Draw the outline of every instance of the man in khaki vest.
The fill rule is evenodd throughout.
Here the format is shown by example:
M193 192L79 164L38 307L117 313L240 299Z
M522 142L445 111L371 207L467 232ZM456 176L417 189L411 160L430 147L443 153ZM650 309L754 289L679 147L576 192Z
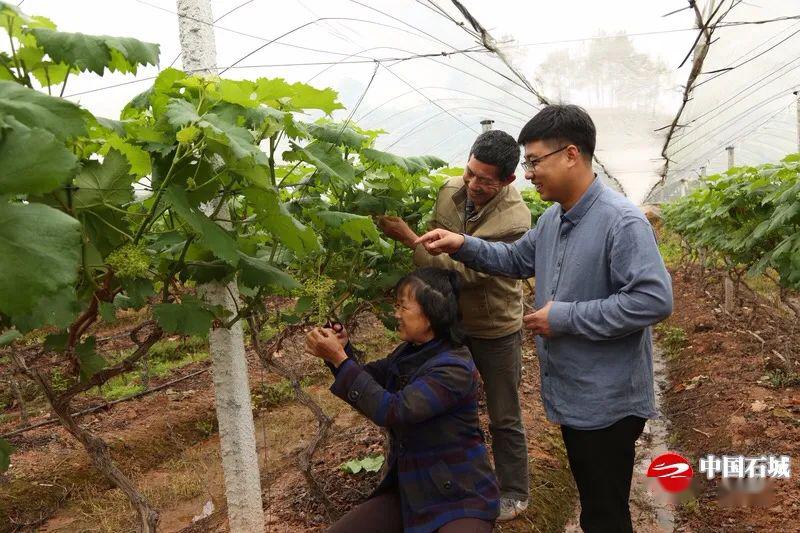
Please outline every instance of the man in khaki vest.
M529 493L527 443L521 416L518 391L521 375L522 286L520 281L474 271L444 254L434 256L429 254L422 245L412 246L418 235L399 217L384 216L377 223L386 235L414 249L414 262L419 266L434 266L459 271L463 282L460 304L468 346L483 380L489 414L495 467L501 490L501 510L498 520L511 520L527 508ZM463 177L450 178L439 191L429 229L441 228L491 241L514 242L530 228L531 213L513 184L514 172L520 160L520 149L515 139L503 131L491 130L480 135L472 146Z

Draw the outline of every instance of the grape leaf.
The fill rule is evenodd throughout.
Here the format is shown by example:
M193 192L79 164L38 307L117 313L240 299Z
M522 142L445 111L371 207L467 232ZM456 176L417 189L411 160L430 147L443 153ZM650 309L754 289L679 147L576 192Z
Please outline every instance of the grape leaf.
M333 144L344 145L358 150L370 137L363 135L348 127L343 127L343 124L327 123L325 124L308 124L304 125L309 134L315 138Z
M132 186L133 176L130 175L127 161L117 150L111 150L104 159L102 164L97 161L92 160L85 163L75 182L77 189L73 196L74 206L79 209L87 209L100 206L118 206L133 201L133 190Z
M310 309L314 304L314 297L309 295L299 297L297 301L294 310L293 310L296 315L301 315Z
M421 156L412 156L405 158L407 159L425 166L427 170L434 170L442 168L447 167L448 163L445 161L435 156L431 155L423 155Z
M252 108L260 105L259 97L256 91L256 83L248 80L239 80L221 79L219 85L220 97L223 101L239 105L244 107L248 107Z
M233 268L225 262L220 260L212 261L194 261L185 268L180 274L180 280L184 280L190 279L200 284L209 283L213 281L221 281L226 279L231 279L234 272Z
M166 107L166 117L168 121L173 127L180 128L194 122L198 122L201 118L194 106L189 102L185 100L177 98L170 98Z
M260 223L263 227L297 254L303 255L321 249L316 235L312 228L304 225L288 212L284 204L280 200L276 190L254 187L250 187L244 190L245 196L255 210Z
M318 109L329 115L335 110L345 108L337 101L338 95L332 88L318 89L306 84L299 82L291 84L280 78L269 79L260 77L256 82L256 91L259 101L277 107L280 100L287 98L294 109Z
M18 121L30 128L40 128L50 132L58 139L63 141L69 138L84 135L88 132L84 119L86 112L70 102L63 99L49 96L9 81L0 81L0 113L11 115Z
M97 116L99 117L93 117L97 124L90 124L90 131L91 129L93 134L95 130L106 131L110 133L116 133L117 135L124 136L126 132L124 123L121 121Z
M259 148L255 144L255 140L251 132L245 128L236 125L213 113L206 113L198 123L199 126L204 128L207 138L212 139L229 148L235 158L239 159L262 154Z
M190 206L184 190L174 186L167 188L165 196L175 213L183 219L196 233L200 242L210 250L218 257L235 266L240 261L235 240L221 227L202 213L198 208Z
M124 72L136 73L137 66L156 65L158 64L160 45L156 43L151 43L132 38L113 36L97 36L102 38L111 51L113 70ZM119 56L126 61L124 65L120 63Z
M115 307L122 309L133 308L137 309L143 307L147 302L147 298L155 294L153 283L149 279L139 278L127 279L122 280L122 285L124 290L124 294L119 294L115 297L114 302Z
M67 74L71 68L65 64L54 63L49 61L42 61L31 66L29 73L34 76L43 87L48 87L62 84L67 78Z
M291 113L280 111L268 106L262 105L255 108L238 108L232 105L231 108L240 110L238 114L244 116L246 125L252 129L263 129L265 121L271 121L277 125L281 125L293 124L293 118ZM217 114L223 114L221 111Z
M358 459L354 459L346 462L340 465L340 469L351 474L356 474L362 471L369 472L379 472L384 463L385 459L383 455L378 455L373 457L368 456Z
M152 171L150 155L140 147L130 143L115 133L111 133L106 140L107 142L100 154L105 155L112 149L119 151L127 159L130 166L130 172L138 177L143 177L149 175Z
M88 380L95 374L107 366L105 359L95 352L96 338L92 335L75 347L75 352L77 356L79 364L79 371L80 379L83 383Z
M65 184L77 171L77 158L51 133L41 128L29 128L8 115L0 121L1 134L0 143L0 193L41 194L49 192Z
M58 352L64 352L66 348L69 338L69 333L66 332L62 333L56 333L47 335L44 342L44 348L51 350Z
M206 336L215 318L214 313L204 307L200 301L187 297L180 303L165 303L153 305L153 313L160 326L167 332L187 335Z
M158 44L144 42L131 38L116 37L101 35L87 35L82 33L62 32L47 28L28 29L42 49L56 62L70 65L81 71L89 71L102 75L104 70L135 73L138 65L157 65L159 50Z
M447 166L447 163L433 156L411 157L403 157L393 154L369 148L365 148L359 152L363 160L369 161L383 167L395 167L412 174Z
M10 35L21 41L25 38L24 30L28 28L36 28L40 27L49 28L55 28L55 26L48 18L41 16L29 16L11 4L4 2L0 2L0 27L4 28ZM23 3L19 1L18 5Z
M241 269L240 280L245 286L254 288L264 286L271 286L289 290L300 287L300 284L287 274L279 269L271 266L265 257L252 257L239 251L239 253L241 259L239 265Z
M304 147L292 143L293 150L284 154L284 160L289 161L303 160L309 163L316 167L317 171L324 176L330 178L337 178L348 184L352 184L354 180L355 174L354 168L348 161L344 160L342 153L335 147L331 144L320 141L316 141Z
M81 71L88 70L102 75L106 66L110 61L110 56L108 48L102 41L81 33L60 32L52 29L34 29L29 31L34 37L39 45L54 61L71 65Z
M442 174L446 176L463 176L464 172L464 168L460 167L447 167L445 168L438 169L437 173Z
M374 223L370 217L335 211L318 211L312 215L319 219L326 225L341 231L353 240L360 243L367 239L377 243L383 242Z
M14 81L15 78L10 68L0 68L0 80ZM0 52L0 66L7 67L11 67L12 63L11 58L4 52Z
M0 278L0 311L12 317L32 312L42 298L50 299L66 288L71 290L78 277L81 235L79 222L66 214L45 205L32 203L27 205L0 203L0 270L3 274Z
M104 322L108 324L112 324L116 322L116 309L113 303L105 302L101 302L99 305L99 312Z
M81 310L74 286L66 286L53 293L40 297L29 304L30 309L28 313L13 315L13 322L20 331L28 332L44 326L55 326L63 329L70 325Z
M85 263L99 266L103 263L103 259L129 239L130 225L124 214L118 210L98 205L92 208L79 210L76 215L82 224L85 237L88 241L87 255ZM96 251L97 257L90 258L91 253Z

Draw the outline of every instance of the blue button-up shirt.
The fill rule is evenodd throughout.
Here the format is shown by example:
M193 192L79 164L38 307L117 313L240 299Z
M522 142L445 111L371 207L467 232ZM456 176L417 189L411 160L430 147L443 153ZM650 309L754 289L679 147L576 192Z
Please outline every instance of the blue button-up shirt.
M669 316L672 310L671 280L660 255L653 230L641 211L630 201L596 179L575 205L565 213L558 203L547 209L534 227L514 243L490 242L467 236L461 249L451 256L473 269L514 278L536 277L535 305L538 309L553 300L548 317L552 333L549 337L536 336L536 344L540 362L542 396L547 416L552 422L580 429L602 429L631 414L649 419L656 415L653 380L651 326Z

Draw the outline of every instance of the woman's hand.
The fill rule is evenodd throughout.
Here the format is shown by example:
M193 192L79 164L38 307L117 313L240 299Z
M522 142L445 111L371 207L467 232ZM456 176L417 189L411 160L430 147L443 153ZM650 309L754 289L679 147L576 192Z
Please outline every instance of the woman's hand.
M336 332L330 329L316 327L306 335L306 352L314 356L319 357L337 367L347 359L342 343Z
M332 329L343 348L345 347L349 341L349 335L346 329L343 324L337 322L331 323L329 322L325 327L325 329Z

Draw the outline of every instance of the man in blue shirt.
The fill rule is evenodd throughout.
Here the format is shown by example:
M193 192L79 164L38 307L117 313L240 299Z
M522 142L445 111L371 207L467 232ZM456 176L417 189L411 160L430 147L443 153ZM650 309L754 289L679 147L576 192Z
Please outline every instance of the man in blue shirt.
M431 254L446 253L473 269L515 278L536 277L535 312L523 317L524 327L536 334L544 406L548 418L561 426L568 458L580 495L582 529L591 532L632 532L628 503L636 442L647 419L656 416L653 383L651 325L665 319L672 312L672 287L652 230L642 212L628 199L604 185L593 172L592 161L596 139L594 122L582 108L571 105L548 105L524 126L517 140L524 148L526 178L532 181L542 199L555 202L523 237L513 243L491 242L437 228L417 239Z

